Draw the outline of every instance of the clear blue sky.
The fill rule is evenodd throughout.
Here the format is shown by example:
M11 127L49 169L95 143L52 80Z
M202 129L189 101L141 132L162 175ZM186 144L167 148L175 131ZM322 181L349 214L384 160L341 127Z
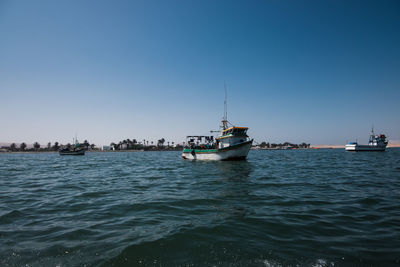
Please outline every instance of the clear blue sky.
M182 142L187 134L207 134L209 130L217 129L223 114L224 81L228 88L228 119L236 125L248 126L250 135L258 141L281 142L307 142L313 144L341 144L354 139L366 143L372 123L378 131L386 132L391 140L400 140L400 1L194 1L190 0L174 1L8 1L0 0L0 142L70 142L76 132L80 139L101 145L129 138L156 140L162 137L169 141Z

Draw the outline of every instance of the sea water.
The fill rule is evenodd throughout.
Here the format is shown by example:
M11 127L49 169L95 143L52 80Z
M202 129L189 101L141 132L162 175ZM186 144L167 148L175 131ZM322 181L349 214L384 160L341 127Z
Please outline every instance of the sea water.
M54 153L22 154L0 154L0 266L387 266L400 266L400 149L393 148L381 153L357 153L336 149L328 150L250 151L247 161L207 162L181 160L180 152L140 152L88 153L84 156L60 156Z

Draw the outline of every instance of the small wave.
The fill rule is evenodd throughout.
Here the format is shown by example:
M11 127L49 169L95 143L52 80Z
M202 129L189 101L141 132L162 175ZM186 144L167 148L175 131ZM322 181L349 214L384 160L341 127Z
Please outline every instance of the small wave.
M324 259L317 259L315 263L310 266L315 267L320 267L333 266L331 267L335 266L334 262L330 262Z
M11 223L17 219L24 217L24 213L23 213L18 210L12 210L0 216L0 223L4 224Z
M381 201L381 199L377 198L369 197L368 197L361 199L359 202L360 204L369 206L371 205L375 205L380 203Z

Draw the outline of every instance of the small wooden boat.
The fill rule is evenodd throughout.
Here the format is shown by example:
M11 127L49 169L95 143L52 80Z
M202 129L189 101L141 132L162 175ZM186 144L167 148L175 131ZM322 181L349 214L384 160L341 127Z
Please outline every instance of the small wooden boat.
M67 149L63 149L59 150L59 154L62 155L85 155L85 150L83 149L71 149L65 148Z
M69 143L68 145L63 147L59 150L59 154L62 155L77 155L75 156L81 155L85 155L85 150L83 144L80 144L75 136L73 143L75 144L72 147Z

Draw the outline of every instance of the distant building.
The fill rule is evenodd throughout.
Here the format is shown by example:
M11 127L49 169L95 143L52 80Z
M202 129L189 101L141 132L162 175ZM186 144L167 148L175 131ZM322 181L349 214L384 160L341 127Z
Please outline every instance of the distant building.
M102 150L110 151L108 150L112 150L114 149L110 146L104 146L103 145Z

